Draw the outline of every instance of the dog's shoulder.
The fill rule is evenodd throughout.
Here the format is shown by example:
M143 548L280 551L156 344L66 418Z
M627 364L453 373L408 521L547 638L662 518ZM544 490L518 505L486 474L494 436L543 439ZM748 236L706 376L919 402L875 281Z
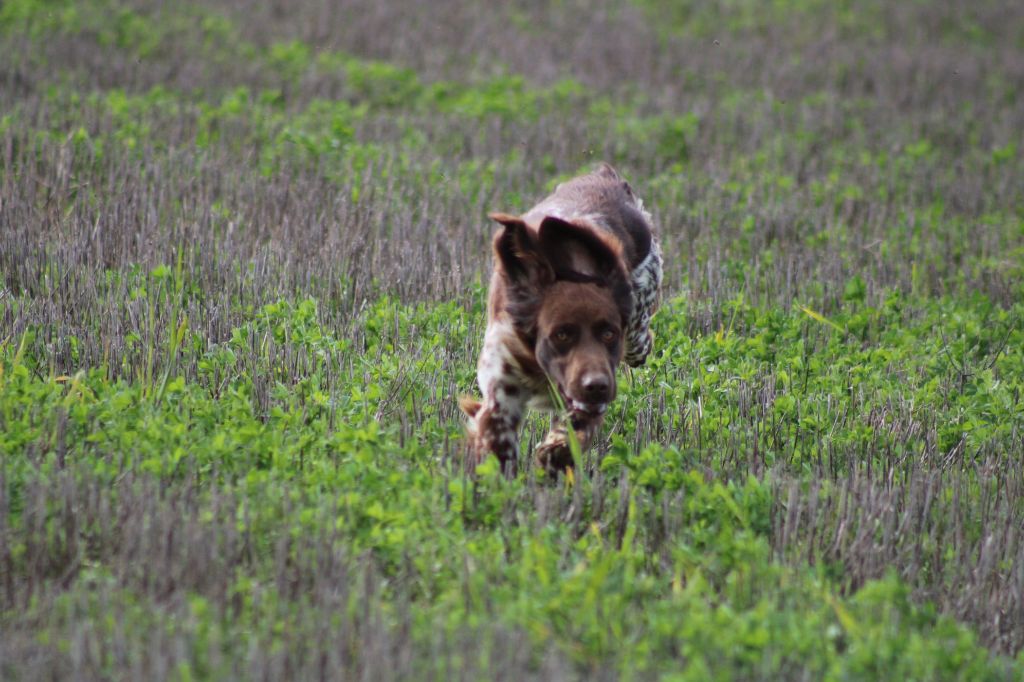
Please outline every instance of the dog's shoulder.
M524 331L524 327L514 319L506 305L507 299L504 295L494 293L503 291L504 286L499 280L492 284L492 296L483 348L478 361L478 376L482 386L494 385L500 387L505 394L514 399L517 391L523 391L522 400L528 400L534 394L545 390L544 374L537 361L535 354L535 337Z

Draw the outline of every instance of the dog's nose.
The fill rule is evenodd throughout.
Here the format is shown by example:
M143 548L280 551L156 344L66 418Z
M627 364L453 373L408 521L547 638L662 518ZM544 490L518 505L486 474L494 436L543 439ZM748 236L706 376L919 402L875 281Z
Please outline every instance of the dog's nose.
M584 376L581 383L585 398L588 402L595 403L602 403L608 401L610 394L610 380L603 374L592 373Z

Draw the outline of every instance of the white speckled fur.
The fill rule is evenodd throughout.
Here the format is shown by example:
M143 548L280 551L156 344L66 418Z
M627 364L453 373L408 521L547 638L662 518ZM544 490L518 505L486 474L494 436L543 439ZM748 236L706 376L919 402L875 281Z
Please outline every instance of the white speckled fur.
M478 382L480 389L485 397L493 395L501 380L506 378L503 372L503 366L516 367L516 362L508 346L509 339L515 339L515 333L510 323L503 320L497 320L488 324L485 334L484 346L478 361Z
M653 348L653 336L650 330L650 321L657 307L659 294L663 276L661 250L657 240L652 240L650 253L631 273L633 289L634 307L625 332L626 347L624 361L633 368L642 365Z

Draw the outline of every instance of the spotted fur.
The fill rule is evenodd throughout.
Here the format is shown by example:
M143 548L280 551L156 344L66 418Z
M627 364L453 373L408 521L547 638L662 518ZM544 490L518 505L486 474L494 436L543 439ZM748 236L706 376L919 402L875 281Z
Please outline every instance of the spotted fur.
M657 241L652 240L651 249L647 256L631 273L633 309L626 331L626 341L627 345L624 360L630 367L637 367L644 364L653 347L653 334L650 330L651 318L656 310L663 276L662 269L663 264L660 246Z
M520 217L491 214L503 227L494 237L495 265L488 302L488 324L478 366L478 382L484 400L463 399L460 406L470 419L467 427L470 454L475 462L493 451L509 475L515 471L518 458L518 429L526 407L554 411L565 402L569 411L555 418L552 429L534 453L538 464L552 473L573 465L567 430L571 427L582 449L587 449L600 431L607 401L614 398L614 368L621 360L634 367L644 364L654 345L649 323L657 305L662 276L662 257L650 216L630 187L612 167L605 164L596 171L559 185L555 192ZM552 351L552 331L568 320L585 334L569 363ZM603 398L588 402L580 399L581 391L591 398L595 389ZM609 391L595 384L610 377Z

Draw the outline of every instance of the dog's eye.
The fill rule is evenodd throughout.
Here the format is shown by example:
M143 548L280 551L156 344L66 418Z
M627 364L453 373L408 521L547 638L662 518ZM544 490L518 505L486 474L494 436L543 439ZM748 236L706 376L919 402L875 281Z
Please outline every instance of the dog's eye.
M605 328L600 334L600 338L604 343L609 344L613 342L617 339L617 334L615 330L611 328Z
M578 335L578 330L570 325L565 325L553 331L549 338L555 347L564 350L570 347Z

